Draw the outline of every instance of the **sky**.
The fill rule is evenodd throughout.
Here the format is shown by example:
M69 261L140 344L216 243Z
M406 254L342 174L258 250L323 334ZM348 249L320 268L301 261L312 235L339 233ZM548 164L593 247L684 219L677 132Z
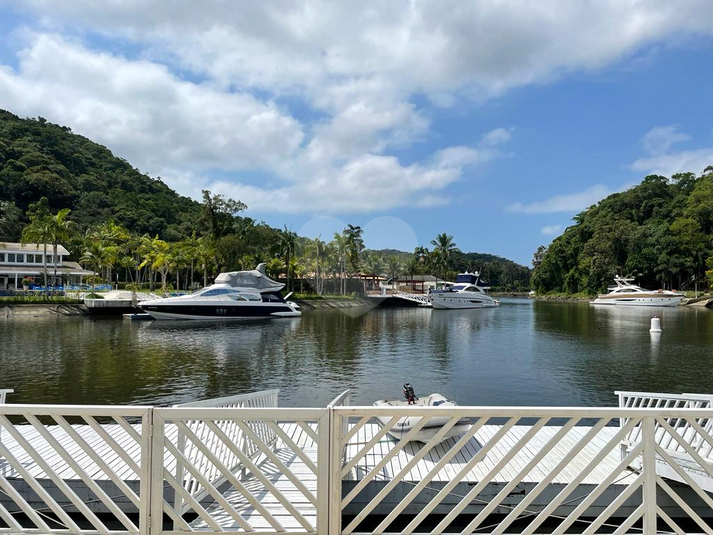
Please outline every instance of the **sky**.
M648 174L700 173L713 162L713 24L713 3L708 0L671 0L409 1L188 1L0 0L0 107L24 118L41 116L100 143L144 173L160 178L178 193L200 200L203 188L248 204L245 215L308 237L329 238L349 224L362 226L367 247L412 250L446 232L464 252L492 253L529 266L535 250L560 235L578 213L607 196L637 184Z

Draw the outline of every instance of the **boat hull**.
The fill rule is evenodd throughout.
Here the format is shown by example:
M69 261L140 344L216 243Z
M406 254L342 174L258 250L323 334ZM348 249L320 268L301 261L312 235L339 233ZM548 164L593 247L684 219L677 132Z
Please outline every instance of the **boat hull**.
M184 304L149 305L141 306L142 310L158 320L201 320L212 319L216 320L258 318L279 317L297 317L301 315L300 311L285 303L280 304L274 303L253 303L245 305L221 304L202 305L193 303Z
M641 297L635 297L619 297L615 298L599 297L590 303L593 305L621 306L641 306L664 307L673 307L679 305L683 298L683 296L663 296Z
M481 296L473 297L463 297L456 294L449 295L445 294L436 294L432 296L431 304L434 309L446 310L449 309L464 309L487 308L491 308L499 306L499 302L493 299L485 299Z

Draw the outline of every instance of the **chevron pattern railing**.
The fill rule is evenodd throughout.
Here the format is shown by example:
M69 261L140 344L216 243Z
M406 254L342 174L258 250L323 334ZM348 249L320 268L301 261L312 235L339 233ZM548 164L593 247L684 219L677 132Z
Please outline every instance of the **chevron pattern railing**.
M130 534L147 533L148 501L141 498L148 495L148 472L147 457L151 407L112 407L21 405L4 404L0 409L0 426L4 429L0 441L0 533L73 533Z
M344 535L367 533L518 533L523 535L585 533L713 533L713 468L708 458L713 442L708 424L713 418L713 408L623 408L601 409L465 407L349 407L346 394L322 409L178 407L172 408L9 405L0 406L0 533L55 534L160 534L238 532ZM405 416L418 419L413 428L398 441L388 433ZM470 427L461 435L441 440L463 418L470 418ZM424 428L437 421L438 429L426 443L413 442ZM197 494L187 480L195 481L202 491Z
M154 410L153 459L163 459L163 463L154 463L151 476L152 534L193 531L210 532L231 531L316 534L326 518L327 505L325 493L320 496L325 503L318 503L318 488L326 488L328 471L318 469L329 464L329 412L325 409L231 408L179 408ZM200 496L193 496L186 488L185 481L176 480L174 468L179 462L188 477L194 478L203 490ZM166 431L175 427L186 442L181 450ZM237 443L225 431L236 427L249 444ZM187 505L177 512L170 499L171 495L179 497ZM197 428L210 430L210 443L193 431ZM234 458L241 468L239 473L225 463L228 458ZM220 485L209 478L216 473L222 474L225 483ZM186 457L185 451L200 451L200 456Z
M657 443L656 428L683 447L703 473L711 473L710 467L668 423L673 418L687 421L711 445L713 440L695 421L713 417L713 411L585 409L487 408L412 409L414 408L337 408L333 433L340 429L340 420L350 418L349 431L332 437L334 445L348 447L348 462L331 476L340 479L345 486L337 517L329 519L334 529L341 525L341 534L368 533L520 533L528 535L536 533L685 533L692 528L697 532L713 533L710 523L713 500L689 474L694 467L681 465ZM424 444L409 441L435 416L449 419L438 434ZM403 417L422 416L418 426L400 440L390 439L387 431ZM471 417L472 425L464 435L440 442L447 431L462 417ZM673 485L657 474L657 465L663 461L685 481L685 486ZM630 447L623 459L619 457L620 443L638 427L641 440ZM376 432L370 423L376 415L384 423ZM620 419L627 421L622 427L616 427ZM629 468L638 459L638 470Z

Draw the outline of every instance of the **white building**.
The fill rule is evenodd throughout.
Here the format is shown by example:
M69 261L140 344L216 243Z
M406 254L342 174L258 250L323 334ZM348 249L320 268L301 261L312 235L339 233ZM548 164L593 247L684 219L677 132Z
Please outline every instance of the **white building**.
M39 285L43 285L44 255L44 245L27 244L0 242L0 289L22 289L22 279L27 278L33 279ZM83 269L78 263L64 260L70 253L60 244L57 248L57 278L55 286L64 284L73 285L79 284L83 276L93 275L92 271ZM53 246L48 244L46 259L48 280L51 285L54 273Z

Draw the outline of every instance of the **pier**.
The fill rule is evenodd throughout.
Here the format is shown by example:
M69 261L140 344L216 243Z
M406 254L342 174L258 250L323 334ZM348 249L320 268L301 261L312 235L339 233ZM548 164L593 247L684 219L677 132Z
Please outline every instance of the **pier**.
M347 392L324 408L279 408L276 390L173 407L0 405L0 533L212 533L225 532L296 533L346 535L353 533L638 533L712 533L713 515L711 452L713 416L710 397L693 395L621 393L619 408L458 407L402 408L349 406ZM450 417L439 433L428 443L411 442L409 434L397 442L386 433L401 417L415 413L422 417L413 434L432 417ZM440 441L449 428L466 415L473 423L464 435ZM380 425L374 417L391 418L388 426Z

